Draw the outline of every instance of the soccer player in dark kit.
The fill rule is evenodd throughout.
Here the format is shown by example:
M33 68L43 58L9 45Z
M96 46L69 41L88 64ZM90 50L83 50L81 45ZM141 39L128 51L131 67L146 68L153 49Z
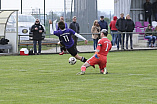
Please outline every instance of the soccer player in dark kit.
M61 20L58 24L58 27L61 29L53 32L52 27L52 25L50 25L50 27L51 31L50 29L51 34L53 34L59 37L65 46L69 53L77 59L83 62L86 62L87 59L84 57L78 55L77 52L77 51L74 47L74 40L72 39L72 35L74 35L78 37L79 38L80 38L85 41L85 44L89 43L88 42L85 38L80 35L76 33L71 29L65 29L65 23L62 21ZM49 24L52 24L52 22L53 21L49 20Z

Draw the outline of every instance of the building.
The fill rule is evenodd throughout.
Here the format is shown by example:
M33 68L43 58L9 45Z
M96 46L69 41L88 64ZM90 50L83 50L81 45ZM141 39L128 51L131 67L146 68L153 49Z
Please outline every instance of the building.
M74 0L74 15L77 16L77 22L79 23L80 27L80 32L83 33L91 33L91 28L93 24L94 20L98 19L97 18L97 0Z
M120 13L124 13L125 17L127 14L130 14L131 17L134 22L139 21L142 23L144 22L144 2L145 4L146 0L114 0L114 15L117 15L115 16L120 17ZM151 3L155 2L157 0L150 0ZM152 22L154 19L153 14L152 16Z

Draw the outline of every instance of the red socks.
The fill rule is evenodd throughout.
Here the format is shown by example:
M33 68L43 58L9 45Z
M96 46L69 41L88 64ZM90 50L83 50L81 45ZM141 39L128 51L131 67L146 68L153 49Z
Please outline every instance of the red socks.
M84 66L82 66L81 69L81 71L85 72L86 71L86 67Z

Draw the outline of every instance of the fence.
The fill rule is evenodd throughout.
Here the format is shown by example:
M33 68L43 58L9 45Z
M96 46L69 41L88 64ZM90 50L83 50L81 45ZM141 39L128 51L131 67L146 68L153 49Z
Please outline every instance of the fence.
M56 53L60 52L60 49L58 44L57 44L59 40L60 39L53 37L55 36L51 34L47 34L45 37L45 38L42 42L43 47L48 47L48 49L44 50L46 49L42 50L42 53ZM144 35L140 35L140 33L151 33L149 32L119 32L116 34L121 34L132 33L133 35L133 45L134 49L147 49L148 47L148 40L144 38ZM90 37L92 37L92 33L79 33L83 36L89 41L89 44L88 45L84 45L81 41L83 40L79 39L78 42L79 43L80 43L77 47L80 52L92 52L94 51L93 46L92 38ZM18 45L20 47L27 46L27 48L32 48L33 46L33 41L31 40L23 41L25 40L19 40ZM111 41L112 40L111 33L109 33L108 37ZM115 47L113 48L111 49L113 50L117 50L117 48ZM128 47L130 44L129 45L130 41L128 41L128 42ZM121 46L121 50L123 46L123 45L122 43ZM156 47L153 47L153 49L156 49ZM22 36L24 35L19 35L19 37ZM123 39L121 39L122 41L123 44ZM125 47L125 44L124 45ZM29 46L31 47L28 47Z

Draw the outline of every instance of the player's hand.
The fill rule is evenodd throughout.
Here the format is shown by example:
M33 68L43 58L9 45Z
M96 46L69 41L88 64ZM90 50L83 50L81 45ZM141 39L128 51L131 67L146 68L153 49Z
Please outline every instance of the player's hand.
M53 21L49 20L49 24L52 24L52 22Z
M89 43L88 42L88 40L85 40L85 44Z
M99 52L95 52L95 56L94 54L95 58L99 59L100 55L100 54L97 53Z
M95 54L95 58L99 59L100 55L101 54Z

